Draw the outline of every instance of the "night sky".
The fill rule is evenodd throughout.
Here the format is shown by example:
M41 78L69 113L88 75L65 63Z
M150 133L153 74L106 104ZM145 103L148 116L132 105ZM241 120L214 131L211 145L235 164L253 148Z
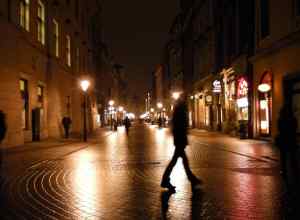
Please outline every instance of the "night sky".
M155 68L155 66L161 62L162 50L168 38L168 32L177 12L177 1L171 0L132 0L128 1L116 0L104 0L104 5L103 9L104 17L104 38L111 50L116 62L117 62L125 66L125 71L129 84L131 94L134 93L138 93L142 98L151 85L151 73Z

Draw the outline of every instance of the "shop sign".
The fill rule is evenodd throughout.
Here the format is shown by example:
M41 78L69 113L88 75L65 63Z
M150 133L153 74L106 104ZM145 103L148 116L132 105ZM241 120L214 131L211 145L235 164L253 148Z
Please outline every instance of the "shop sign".
M221 93L222 89L221 88L221 82L219 80L215 80L213 83L213 93Z
M246 97L241 98L237 99L237 104L239 108L243 108L248 107L248 98Z
M205 98L206 104L208 105L212 104L212 96L211 95L207 95Z
M241 78L238 83L237 95L239 98L243 97L247 97L248 95L248 84L246 80L244 79L246 78Z

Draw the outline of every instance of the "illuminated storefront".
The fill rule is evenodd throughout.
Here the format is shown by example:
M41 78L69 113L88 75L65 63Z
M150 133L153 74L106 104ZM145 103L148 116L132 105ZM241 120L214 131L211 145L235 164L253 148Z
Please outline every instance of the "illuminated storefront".
M214 112L214 122L215 126L214 126L216 130L221 130L221 125L223 121L223 115L221 103L221 98L222 88L221 81L217 79L212 82L212 91L214 98L214 104L213 108Z
M263 136L267 136L271 135L271 131L270 126L271 128L272 110L272 74L269 72L265 72L263 75L257 88L259 92L258 96L259 100L259 127L260 135Z
M249 104L248 97L248 83L244 77L242 77L238 80L237 93L237 98L238 116L238 120L241 121L248 121L249 117L249 112L248 108Z

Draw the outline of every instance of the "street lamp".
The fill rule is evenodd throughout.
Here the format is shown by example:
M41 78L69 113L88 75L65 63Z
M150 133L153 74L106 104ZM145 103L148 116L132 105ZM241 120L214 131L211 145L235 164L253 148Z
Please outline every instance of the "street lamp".
M180 98L180 94L182 93L179 92L174 92L172 93L172 97L174 100L178 100Z
M109 103L110 106L113 106L114 104L114 100L110 100Z
M159 103L158 101L157 106L160 110L163 106L164 105L160 102Z
M84 113L83 126L83 137L85 143L87 140L87 123L86 119L87 115L87 91L90 85L90 82L87 80L82 80L80 84L81 88L84 93L84 98L83 109Z

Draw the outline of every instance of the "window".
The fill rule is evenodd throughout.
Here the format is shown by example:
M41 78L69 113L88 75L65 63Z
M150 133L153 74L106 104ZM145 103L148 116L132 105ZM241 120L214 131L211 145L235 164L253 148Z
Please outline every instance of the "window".
M76 69L78 73L80 70L80 50L77 46L76 51Z
M53 20L53 24L54 40L54 53L56 57L59 57L59 26L58 22L54 19Z
M44 46L45 42L45 7L43 3L39 0L38 3L38 8L37 6L38 11L36 12L38 12L37 17L38 33L38 41L42 43Z
M260 0L260 31L261 37L262 39L266 37L270 34L269 19L269 0Z
M28 129L29 113L29 101L28 96L29 98L28 91L28 81L24 79L20 79L19 83L21 96L23 102L22 113L22 128L24 129Z
M31 30L30 29L30 0L21 0L20 3L19 7L20 13L20 23L21 27L22 27L27 31Z
M67 64L70 68L71 64L71 39L69 35L67 35L66 38L66 58Z
M11 0L8 0L7 3L7 12L8 14L7 15L8 21L11 21Z
M79 0L75 0L75 14L77 20L79 17Z
M38 102L40 102L42 105L43 101L44 94L44 90L43 86L39 85L37 88Z
M296 16L300 16L300 0L296 0Z

